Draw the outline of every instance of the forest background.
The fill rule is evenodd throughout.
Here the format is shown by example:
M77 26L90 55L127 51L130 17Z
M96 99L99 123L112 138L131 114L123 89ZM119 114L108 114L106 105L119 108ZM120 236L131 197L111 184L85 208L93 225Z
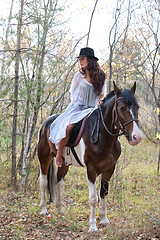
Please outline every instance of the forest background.
M160 12L160 0L114 0L110 6L109 1L98 0L80 1L47 0L41 1L34 0L22 1L10 0L5 2L4 9L1 7L0 32L0 135L0 147L1 187L7 186L13 188L15 192L22 190L25 191L30 187L38 184L39 166L37 158L37 141L39 128L46 118L55 113L64 111L69 102L69 89L74 74L79 68L76 58L81 47L89 46L95 49L96 56L100 58L100 64L107 76L106 84L108 92L112 90L113 79L121 88L129 88L136 80L137 84L136 96L140 105L139 117L141 130L143 131L143 146L147 152L147 147L154 149L154 157L155 175L157 182L160 162L160 32L159 28ZM129 165L129 161L124 164ZM7 174L7 183L5 180Z

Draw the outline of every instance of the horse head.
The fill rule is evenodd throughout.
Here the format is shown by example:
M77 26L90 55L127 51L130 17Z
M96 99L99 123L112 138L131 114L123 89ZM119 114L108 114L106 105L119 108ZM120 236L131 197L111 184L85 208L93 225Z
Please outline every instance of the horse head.
M138 112L139 106L136 99L135 95L136 87L136 81L133 86L130 90L124 89L126 90L121 90L120 88L116 86L115 82L113 82L114 86L115 100L114 107L112 112L112 116L114 124L114 127L122 131L127 138L129 143L129 144L133 146L139 144L142 139L142 134L139 128L138 121Z

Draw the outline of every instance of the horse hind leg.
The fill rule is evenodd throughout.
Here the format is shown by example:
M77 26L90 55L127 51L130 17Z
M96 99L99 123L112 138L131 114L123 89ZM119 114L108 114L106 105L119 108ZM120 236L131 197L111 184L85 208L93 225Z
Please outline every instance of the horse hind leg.
M41 203L40 201L41 213L39 214L44 215L48 215L48 213L46 207L45 192L45 190L47 186L47 174L43 174L41 168L40 171L40 181L41 197Z
M55 161L52 161L52 157L50 155L50 158L48 160L48 164L50 164L46 169L43 175L42 167L41 165L40 175L40 179L41 197L41 205L40 203L41 209L41 214L46 215L48 215L47 209L46 209L45 190L47 187L48 185L48 188L50 196L50 202L52 202L55 198L56 207L59 213L61 214L63 213L62 206L62 196L61 191L63 184L63 180L68 171L68 168L70 168L63 163L62 167L58 168L57 172L56 170L55 172L56 167L55 165Z
M69 167L63 163L62 167L58 167L57 176L56 191L56 207L58 211L58 213L63 214L62 203L62 196L61 192L64 180L63 182L63 180L68 171L68 169Z
M42 148L40 144L38 146L38 156L40 163L40 183L41 197L41 201L40 205L41 209L41 214L46 215L44 214L49 214L47 213L46 204L45 195L45 191L47 187L48 180L47 177L49 166L53 157L52 156L51 152L50 154L50 149L46 147L47 148Z
M60 180L62 181L59 181L56 185L56 202L55 200L57 210L59 214L63 214L62 201L62 196L61 191L63 184L63 179Z

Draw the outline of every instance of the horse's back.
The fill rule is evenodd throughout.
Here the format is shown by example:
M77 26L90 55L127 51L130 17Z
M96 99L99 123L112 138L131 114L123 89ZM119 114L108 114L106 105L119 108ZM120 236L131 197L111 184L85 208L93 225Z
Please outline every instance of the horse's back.
M48 140L50 131L50 126L53 122L59 115L60 114L56 114L51 116L46 120L45 120L41 127L39 132L38 149L38 157L41 165L41 169L43 174L47 174L49 165L51 161L52 157L52 152L51 147Z
M44 146L48 145L48 139L50 131L50 126L53 122L59 115L60 114L56 114L49 117L49 118L44 121L41 127L39 132L38 147L38 152L39 152L41 148L43 151L44 147Z
M60 114L55 114L51 116L45 120L41 126L39 133L39 137L40 137L44 134L46 134L46 133L50 127L50 126L53 122Z
M53 122L60 114L55 114L49 117L49 118L44 121L41 127L42 130L42 128L46 128L50 127L50 126Z

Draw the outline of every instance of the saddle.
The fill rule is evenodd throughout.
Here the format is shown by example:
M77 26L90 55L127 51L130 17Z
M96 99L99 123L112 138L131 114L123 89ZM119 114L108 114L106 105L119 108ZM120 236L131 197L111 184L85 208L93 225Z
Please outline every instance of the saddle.
M77 123L75 124L74 125L71 131L70 138L67 144L67 146L73 148L78 145L79 142L82 136L86 120L88 116L88 114L86 117Z
M74 125L71 131L70 138L67 144L67 146L71 149L72 153L76 160L79 164L80 166L84 167L79 158L74 148L76 146L77 146L82 136L86 120L88 116L88 114L86 117ZM91 138L92 143L96 143L98 141L99 135L99 123L100 119L99 114L98 114L92 131Z

